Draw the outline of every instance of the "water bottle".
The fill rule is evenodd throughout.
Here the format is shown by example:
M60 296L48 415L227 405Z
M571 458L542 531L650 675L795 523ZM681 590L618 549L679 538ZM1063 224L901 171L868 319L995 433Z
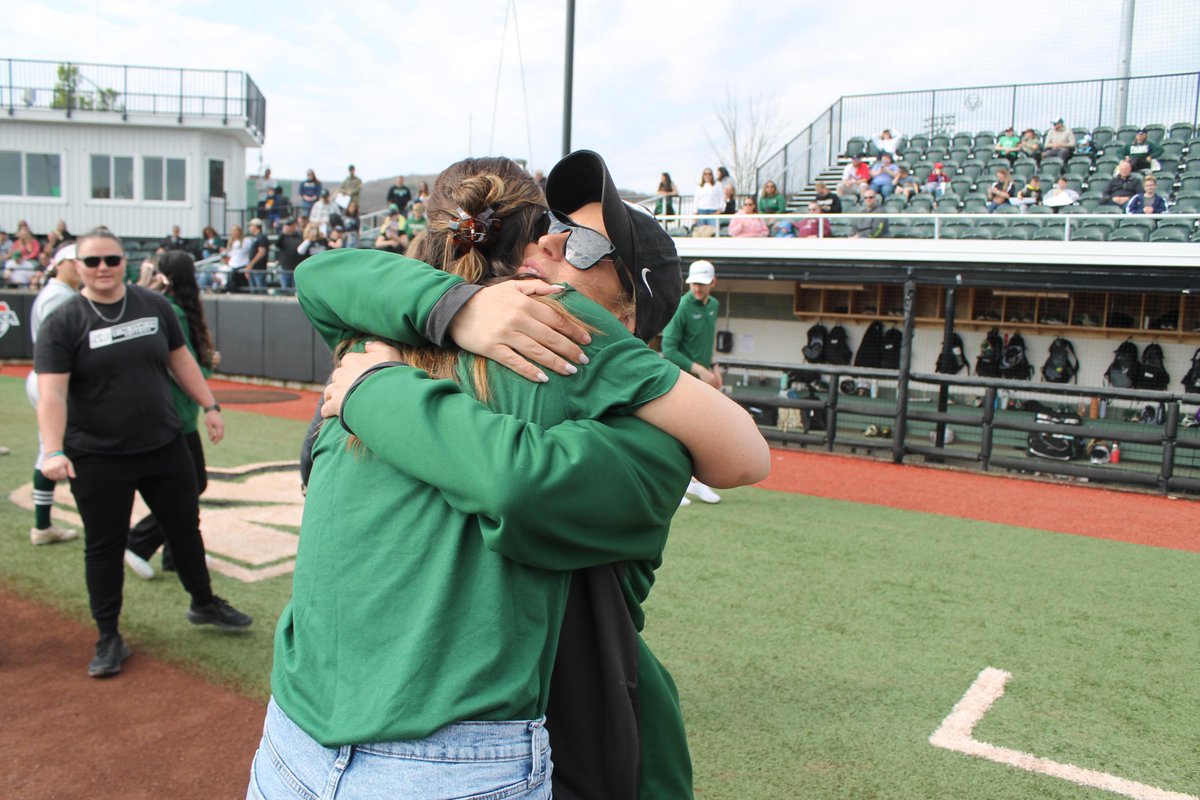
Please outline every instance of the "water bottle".
M1119 442L1114 441L1110 453L1110 464L1118 464L1120 461L1120 449Z

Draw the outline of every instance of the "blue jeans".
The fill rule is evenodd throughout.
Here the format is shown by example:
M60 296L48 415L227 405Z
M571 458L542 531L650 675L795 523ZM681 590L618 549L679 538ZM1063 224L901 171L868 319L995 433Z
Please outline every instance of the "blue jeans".
M267 273L265 269L252 269L247 271L251 290L265 290L267 287Z
M278 273L279 285L281 289L288 290L294 289L294 277L292 272L281 268Z
M482 800L550 800L552 788L549 741L543 720L525 721L452 723L423 740L364 744L330 748L320 745L291 721L272 699L268 706L261 743L253 761L246 800L373 800L377 798L478 798Z

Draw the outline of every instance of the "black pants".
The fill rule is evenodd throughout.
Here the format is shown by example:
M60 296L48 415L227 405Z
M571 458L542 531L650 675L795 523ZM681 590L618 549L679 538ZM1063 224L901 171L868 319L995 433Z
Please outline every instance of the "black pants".
M150 452L127 455L70 453L76 474L70 485L85 528L85 573L91 610L101 634L116 633L121 609L124 574L124 552L128 539L129 523L135 492L139 492L160 523L167 543L171 546L180 579L195 604L202 605L211 602L212 593L199 526L198 494L192 459L181 434L166 445Z
M127 548L140 557L147 560L157 551L159 547L163 547L162 565L164 570L171 572L174 568L174 562L161 527L153 512L138 522L130 531ZM203 494L207 486L207 476L205 459L201 436L198 431L183 434L185 442L190 453L195 472L198 496Z

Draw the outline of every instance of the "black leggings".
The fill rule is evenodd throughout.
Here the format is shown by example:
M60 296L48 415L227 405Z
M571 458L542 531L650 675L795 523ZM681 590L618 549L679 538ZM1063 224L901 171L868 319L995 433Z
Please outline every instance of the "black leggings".
M122 600L124 573L124 555L135 492L139 492L160 523L166 541L171 546L181 582L197 606L211 602L212 593L199 526L198 496L192 460L182 435L178 435L166 445L150 452L129 455L71 454L76 476L70 483L85 529L85 574L92 614L102 635L117 632Z
M162 529L152 512L138 522L130 531L127 548L143 559L149 559L159 548L163 546L163 570L174 570L174 563L169 546L164 546L166 541ZM207 475L204 451L200 434L196 431L183 434L194 467L197 485L197 495L202 495L207 488Z

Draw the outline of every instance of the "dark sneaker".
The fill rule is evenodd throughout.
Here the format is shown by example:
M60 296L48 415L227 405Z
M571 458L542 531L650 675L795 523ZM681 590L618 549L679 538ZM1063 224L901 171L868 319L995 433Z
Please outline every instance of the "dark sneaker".
M214 595L212 600L208 605L198 606L193 603L187 614L188 621L196 625L213 625L222 630L231 631L242 630L249 627L253 621L251 617L235 609L226 600Z
M132 652L119 635L103 637L97 642L95 655L88 667L88 673L90 677L105 677L118 674L122 669L122 663L131 656Z

